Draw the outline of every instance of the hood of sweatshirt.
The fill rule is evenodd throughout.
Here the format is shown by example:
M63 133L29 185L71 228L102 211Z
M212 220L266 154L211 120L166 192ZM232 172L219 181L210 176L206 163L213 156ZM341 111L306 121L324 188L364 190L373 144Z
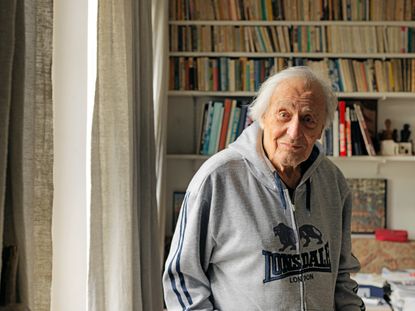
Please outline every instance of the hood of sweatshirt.
M267 188L280 192L281 198L285 208L286 206L285 197L284 199L283 191L286 187L281 180L277 172L264 152L262 140L263 132L258 122L256 121L246 128L235 142L229 145L229 148L239 153L246 162L252 174ZM310 185L312 181L312 175L324 157L321 144L316 141L312 152L308 159L301 164L302 176L297 188L302 187L305 183L307 192L307 209L310 210ZM255 146L255 151L253 151L253 146Z

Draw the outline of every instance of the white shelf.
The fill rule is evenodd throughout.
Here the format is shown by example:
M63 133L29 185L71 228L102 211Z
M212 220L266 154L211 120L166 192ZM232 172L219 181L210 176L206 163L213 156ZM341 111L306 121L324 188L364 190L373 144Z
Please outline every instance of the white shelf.
M367 53L363 54L359 53L310 53L306 52L300 53L288 53L266 52L267 53L259 52L170 52L169 55L171 57L239 57L262 58L272 58L276 57L293 58L338 58L379 59L402 58L415 58L415 53Z
M326 26L330 25L343 26L401 26L415 27L415 21L274 21L248 20L237 20L239 21L227 20L181 20L179 21L169 21L169 25L207 25L226 26L230 25L241 26L263 26L286 25L317 25Z
M376 157L370 156L363 156L341 157L334 157L330 156L328 158L335 162L373 162L378 163L399 162L415 162L415 156L374 156ZM169 160L196 160L203 161L208 160L209 156L194 154L167 154L166 158Z
M344 92L340 92L335 94L340 98L349 98L372 99L387 99L394 98L401 99L405 98L410 99L415 99L415 93L411 92L383 92L385 93L377 92L356 92L348 93ZM170 96L193 96L197 97L210 96L222 96L245 97L252 97L256 95L256 92L240 91L231 92L231 91L175 91L169 91L168 94Z

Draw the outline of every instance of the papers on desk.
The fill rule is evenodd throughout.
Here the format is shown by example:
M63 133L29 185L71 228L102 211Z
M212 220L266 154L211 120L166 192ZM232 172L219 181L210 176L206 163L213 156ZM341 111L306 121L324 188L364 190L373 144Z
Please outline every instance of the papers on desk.
M359 285L358 292L357 294L361 297L364 302L366 306L366 311L390 311L392 310L388 303L384 300L385 291L384 293L385 280L378 274L356 273L353 277Z
M362 299L364 302L366 307L366 311L392 311L392 309L388 303L382 298L372 298L362 297Z
M415 269L410 269L394 271L390 270L386 268L382 268L382 277L390 284L392 292L390 297L392 306L395 311L411 311L415 310Z
M385 293L384 294L384 289L385 281L380 274L357 273L353 275L353 279L359 284L358 294L360 297L371 298L383 298Z

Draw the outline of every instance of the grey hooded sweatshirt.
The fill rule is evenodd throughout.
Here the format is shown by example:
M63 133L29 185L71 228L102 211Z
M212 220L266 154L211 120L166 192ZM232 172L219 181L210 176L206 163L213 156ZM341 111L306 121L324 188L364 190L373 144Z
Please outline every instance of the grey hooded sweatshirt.
M310 158L302 164L303 176L292 197L264 153L262 142L262 131L256 121L228 148L218 153L205 162L193 178L187 190L173 238L163 277L165 299L168 310L239 310L281 310L286 311L313 310L317 311L350 310L364 310L364 304L356 294L358 285L350 277L350 273L359 271L359 262L351 253L350 227L351 217L351 196L345 178L337 167L323 155L320 145L316 144Z

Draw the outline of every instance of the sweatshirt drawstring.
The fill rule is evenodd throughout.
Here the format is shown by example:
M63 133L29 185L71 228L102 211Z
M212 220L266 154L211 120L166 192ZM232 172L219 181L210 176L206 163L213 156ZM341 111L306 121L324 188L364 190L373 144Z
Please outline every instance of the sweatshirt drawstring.
M274 171L274 178L276 183L279 190L280 196L284 209L288 208L287 207L287 204L286 199L284 195L284 189L282 185L282 183L278 174L277 171ZM311 185L310 178L306 180L306 208L309 213L311 212Z
M287 203L285 198L282 184L277 172L278 171L274 171L274 178L279 190L280 196L281 202L282 200L282 204L285 210L286 208L287 210Z

